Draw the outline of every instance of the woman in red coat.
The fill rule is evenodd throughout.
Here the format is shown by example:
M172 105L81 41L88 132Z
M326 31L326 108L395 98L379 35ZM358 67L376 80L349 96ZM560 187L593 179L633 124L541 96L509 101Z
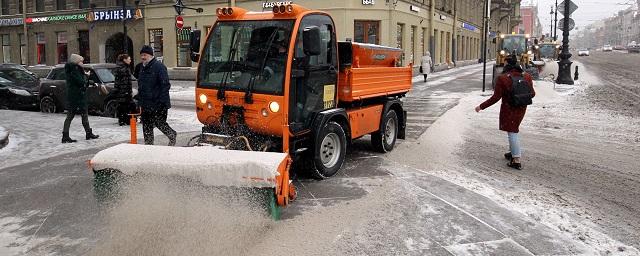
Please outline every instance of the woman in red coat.
M524 117L527 108L526 106L518 107L514 107L509 104L511 96L512 85L512 81L511 77L519 77L524 76L534 95L535 95L532 78L529 74L523 72L522 68L517 63L516 56L512 56L507 59L507 63L502 74L497 79L493 96L475 108L476 112L483 110L502 100L499 118L499 129L508 133L510 152L505 154L505 158L509 160L508 166L517 169L523 168L520 161L521 153L519 139L519 127Z

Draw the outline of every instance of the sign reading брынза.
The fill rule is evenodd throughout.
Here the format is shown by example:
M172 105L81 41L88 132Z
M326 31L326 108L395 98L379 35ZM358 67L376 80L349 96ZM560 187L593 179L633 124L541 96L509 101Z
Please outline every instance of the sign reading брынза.
M103 10L99 11L89 12L87 17L87 21L91 22L96 21L120 21L124 19L126 20L133 19L137 19L142 18L142 13L140 9L128 9L124 10L120 9L113 9L111 10Z

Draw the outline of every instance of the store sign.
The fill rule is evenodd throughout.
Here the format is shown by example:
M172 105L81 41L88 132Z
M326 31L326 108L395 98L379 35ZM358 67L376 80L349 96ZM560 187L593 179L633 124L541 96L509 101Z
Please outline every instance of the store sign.
M277 2L263 2L262 6L264 7L262 8L273 8L274 6L287 5L294 3L291 1L279 1Z
M72 21L77 21L86 20L87 15L85 14L74 14L72 15L62 15L50 16L40 17L30 18L26 18L26 22L27 24L38 23L53 22Z
M420 12L420 8L416 6L411 5L410 8L411 11L416 12Z
M362 5L375 5L375 1L373 0L362 0Z
M474 26L466 23L462 23L461 26L463 28L471 31L475 31L477 28Z
M23 19L21 18L13 18L9 19L0 19L0 26L13 26L22 25L23 23Z
M96 21L120 21L123 19L137 19L142 18L142 13L140 9L128 9L124 10L120 9L114 9L112 10L105 10L99 11L89 12L87 17L87 21L91 22Z

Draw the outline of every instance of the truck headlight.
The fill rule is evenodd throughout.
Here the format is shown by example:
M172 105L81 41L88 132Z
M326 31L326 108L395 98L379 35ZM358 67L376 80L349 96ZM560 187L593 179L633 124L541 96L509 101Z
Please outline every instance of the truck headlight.
M526 53L529 55L533 54L532 53L532 51L530 50Z
M199 100L201 104L205 104L207 101L207 96L204 94L200 94L199 96Z
M276 102L270 102L269 107L270 111L274 113L277 113L278 112L280 107L278 103Z
M500 55L504 55L507 53L503 50L501 50L500 53Z

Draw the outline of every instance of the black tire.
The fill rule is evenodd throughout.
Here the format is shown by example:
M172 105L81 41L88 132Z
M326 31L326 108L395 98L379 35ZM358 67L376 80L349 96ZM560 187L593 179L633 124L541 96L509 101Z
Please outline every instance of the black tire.
M396 142L398 133L399 123L397 115L394 110L389 110L384 116L381 123L381 130L377 132L371 134L371 141L372 145L376 151L384 153L392 151Z
M103 111L102 116L106 117L117 118L117 114L118 102L119 101L111 99L113 100L108 100L104 106L104 110Z
M46 113L57 113L62 112L63 108L59 107L54 98L50 96L45 96L40 99L40 111Z
M347 143L346 140L346 135L343 128L337 122L328 122L322 129L318 135L318 141L316 141L313 156L314 167L311 174L316 178L321 179L327 178L335 175L342 166L345 160Z

